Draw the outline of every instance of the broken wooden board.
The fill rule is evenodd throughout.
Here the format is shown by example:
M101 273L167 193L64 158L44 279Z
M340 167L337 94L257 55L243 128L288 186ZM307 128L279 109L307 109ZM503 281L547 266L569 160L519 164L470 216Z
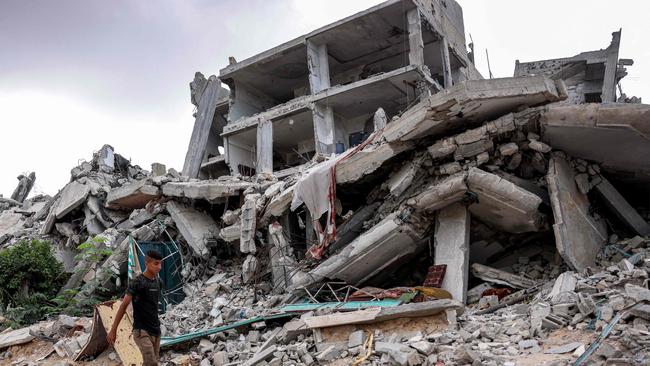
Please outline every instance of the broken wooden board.
M120 305L121 305L121 300L104 302L98 305L94 308L93 324L90 336L86 344L75 358L75 361L81 360L88 357L94 357L101 353L109 346L106 340L106 335L111 328ZM117 335L114 348L124 365L141 365L143 362L143 357L132 336L133 327L132 316L127 312L122 319L117 329Z
M354 324L368 324L402 318L413 318L430 316L445 312L447 310L455 310L459 312L463 311L464 305L458 301L449 299L441 299L432 301L406 304L393 307L388 307L382 308L378 307L348 312L335 313L326 315L310 317L303 319L309 329L322 328Z
M590 204L588 197L580 192L575 182L575 173L567 160L555 153L549 163L549 168L547 179L552 209L555 222L553 226L557 250L570 267L578 271L582 271L587 267L595 265L595 259L608 238L605 223L592 217L589 212Z

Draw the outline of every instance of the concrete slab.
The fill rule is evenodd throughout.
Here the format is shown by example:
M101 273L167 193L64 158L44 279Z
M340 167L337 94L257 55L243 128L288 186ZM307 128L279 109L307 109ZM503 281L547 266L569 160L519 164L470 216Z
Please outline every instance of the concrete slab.
M206 201L214 202L226 197L237 196L244 190L255 185L252 183L240 181L203 180L205 181L179 182L171 182L167 183L162 186L162 192L163 196L208 200Z
M60 219L73 210L78 207L84 202L85 202L89 194L90 190L88 186L74 181L66 185L61 192L58 204L56 205L55 212L56 219Z
M115 188L108 192L105 207L112 209L135 209L144 208L147 203L160 195L160 189L152 184L148 179L141 180L126 184L121 187Z
M646 182L650 182L650 151L650 105L644 104L611 104L587 104L567 106L548 106L546 111L542 115L540 122L542 129L542 140L556 149L564 151L572 156L599 162L602 168L611 173L621 173L619 177Z
M400 219L402 212L397 212L389 215L383 220L361 235L349 244L340 252L330 257L309 273L308 277L312 282L317 282L326 278L343 280L352 285L359 286L376 275L389 269L393 265L400 262L400 260L421 250L427 243L420 240L428 227L428 223L425 219L421 221L415 215L411 215L410 222L406 222Z
M596 257L607 240L607 231L604 223L595 219L589 214L590 205L588 197L579 191L575 183L575 174L568 161L556 153L549 163L549 168L547 179L553 213L555 221L553 227L558 251L563 258L571 268L580 271L595 264Z
M336 168L336 178L338 184L354 182L376 170L389 160L406 151L410 150L415 146L411 143L380 143L378 144L370 144L363 149L351 155L345 159L337 163Z
M172 201L166 203L166 208L177 228L183 237L198 256L205 257L210 253L209 248L210 243L216 240L219 236L219 229L215 221L207 214L198 211L186 205Z
M469 270L470 222L470 218L469 211L466 206L460 203L455 203L444 208L439 211L436 220L436 226L434 238L435 245L434 256L434 265L444 264L448 266L442 284L441 288L448 291L455 300L465 303L468 284Z
M405 141L421 138L427 136L441 136L452 129L460 127L468 127L472 124L496 118L513 111L522 106L533 106L561 100L567 97L560 91L564 88L552 80L541 76L463 81L424 100L404 113L401 117L387 125L383 135L388 142ZM556 82L562 84L562 80Z

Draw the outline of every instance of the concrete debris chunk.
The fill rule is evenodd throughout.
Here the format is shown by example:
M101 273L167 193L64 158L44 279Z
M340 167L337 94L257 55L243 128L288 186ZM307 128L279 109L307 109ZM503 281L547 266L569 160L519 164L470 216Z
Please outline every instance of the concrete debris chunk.
M61 192L60 197L55 209L55 213L56 219L60 219L86 201L90 191L88 186L74 181L65 186Z
M108 193L106 199L106 207L112 209L140 209L145 207L147 203L156 198L160 195L160 188L153 185L151 183L147 178L142 180L136 181L111 190Z
M215 221L208 215L202 212L196 210L186 205L172 201L166 203L166 209L178 229L183 237L187 242L197 256L206 258L209 253L209 248L212 244L219 236L219 230Z

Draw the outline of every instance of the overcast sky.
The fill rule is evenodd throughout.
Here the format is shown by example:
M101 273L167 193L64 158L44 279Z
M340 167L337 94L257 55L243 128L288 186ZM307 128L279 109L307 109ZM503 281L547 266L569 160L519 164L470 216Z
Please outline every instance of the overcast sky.
M241 60L336 20L381 2L365 0L220 0L92 1L82 0L0 0L0 193L10 197L20 173L37 171L36 193L54 194L68 182L70 169L108 142L120 153L147 170L156 161L181 170L193 123L188 84L196 70L210 76L226 65L229 55ZM611 40L611 32L623 28L620 57L636 60L622 84L626 94L650 99L650 63L648 2L596 0L585 1L549 0L542 2L507 0L460 0L464 13L466 33L471 33L476 47L476 65L484 76L488 75L484 49L489 50L492 71L495 77L512 76L515 59L524 61L571 56L582 51L605 48Z

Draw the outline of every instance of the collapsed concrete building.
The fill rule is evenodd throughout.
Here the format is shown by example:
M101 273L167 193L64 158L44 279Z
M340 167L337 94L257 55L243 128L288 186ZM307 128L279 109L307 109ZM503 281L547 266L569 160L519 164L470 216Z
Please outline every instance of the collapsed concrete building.
M599 359L649 360L650 322L648 279L650 267L650 106L615 91L632 60L618 58L621 31L615 32L608 48L571 57L515 64L514 77L483 79L466 47L462 10L454 0L390 0L239 62L233 59L216 77L197 73L190 85L191 103L196 106L195 122L181 174L156 163L149 172L132 165L107 146L72 171L71 182L52 199L1 199L0 245L37 233L69 247L87 237L100 236L113 253L91 269L86 262L68 263L75 271L64 288L79 289L78 299L101 293L101 287L120 288L119 279L126 279L130 247L149 241L172 241L184 259L182 273L184 301L173 304L163 316L164 349L203 338L194 352L203 364L327 364L338 361L358 365L514 364L534 353L536 362L583 362ZM64 337L58 344L62 354L78 359L95 359L106 347L101 334L119 303L109 302L96 307L94 326L82 341ZM138 363L137 352L127 335L114 349L124 363ZM21 176L16 196L26 197L35 177ZM168 351L165 360L180 365L192 357ZM0 346L32 336L20 329ZM560 328L580 340L568 343L554 332ZM51 334L53 325L42 326L33 332Z

